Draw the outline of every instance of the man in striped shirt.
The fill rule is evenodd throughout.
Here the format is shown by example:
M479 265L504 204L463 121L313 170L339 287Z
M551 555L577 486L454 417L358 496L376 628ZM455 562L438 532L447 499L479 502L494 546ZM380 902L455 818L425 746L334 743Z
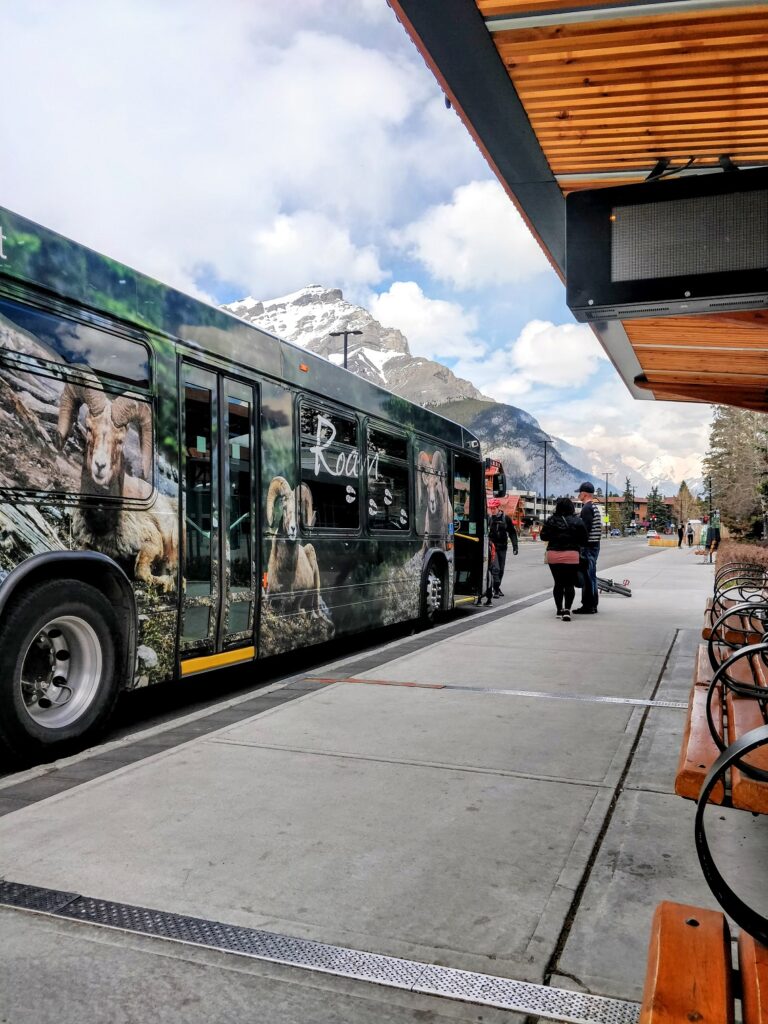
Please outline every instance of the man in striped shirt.
M585 481L580 486L577 498L583 505L580 515L587 529L588 541L583 553L587 563L582 590L582 605L574 610L573 614L598 614L598 595L596 567L599 554L602 529L600 508L595 499L595 489L592 483Z

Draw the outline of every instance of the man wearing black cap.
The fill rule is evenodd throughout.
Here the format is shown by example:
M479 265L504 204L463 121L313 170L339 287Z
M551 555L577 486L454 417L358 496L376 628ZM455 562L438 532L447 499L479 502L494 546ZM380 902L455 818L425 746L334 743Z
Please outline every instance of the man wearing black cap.
M599 554L602 531L600 508L595 499L595 489L592 483L585 481L580 486L577 497L583 504L581 515L587 529L588 541L584 550L584 555L587 563L582 590L582 605L574 610L573 614L597 614L598 608L598 595L596 569Z

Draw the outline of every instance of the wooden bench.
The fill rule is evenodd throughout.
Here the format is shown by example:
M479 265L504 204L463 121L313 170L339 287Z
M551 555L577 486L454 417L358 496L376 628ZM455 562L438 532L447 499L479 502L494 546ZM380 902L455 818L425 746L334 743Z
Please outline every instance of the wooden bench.
M740 646L762 642L766 637L764 617L768 615L768 611L765 600L754 600L749 608L745 607L748 602L726 599L716 605L711 597L707 603L702 630L702 638L711 643L718 643L734 648Z
M644 990L638 1024L732 1024L736 1019L736 999L741 998L741 1019L744 1024L768 1024L768 949L743 932L738 936L737 951L738 966L734 968L731 934L725 915L720 912L665 901L656 908L653 920Z
M675 778L675 793L697 801L705 778L721 751L713 736L707 720L706 703L714 674L710 662L710 648L702 643L698 648L683 740ZM717 684L712 699L712 715L715 728L723 746L727 746L753 729L767 723L765 713L756 697L737 693L722 684ZM719 781L711 793L710 801L718 804L727 803L738 808L759 813L768 813L768 782L755 779L735 766L727 775L727 788ZM728 668L728 679L745 687L765 689L768 699L768 668L761 658L746 652ZM750 766L768 772L768 745L752 752L743 762Z

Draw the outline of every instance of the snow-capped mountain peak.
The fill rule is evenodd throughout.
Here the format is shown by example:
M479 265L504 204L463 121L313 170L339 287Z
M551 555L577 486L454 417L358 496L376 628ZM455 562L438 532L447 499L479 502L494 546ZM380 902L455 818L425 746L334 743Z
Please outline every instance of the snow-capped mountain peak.
M467 398L484 398L471 383L455 376L450 369L436 362L412 356L405 336L399 330L382 326L368 311L345 300L340 289L310 285L300 290L274 299L258 300L251 296L226 305L226 310L256 326L328 359L338 365L343 364L344 338L330 336L334 332L348 330L362 333L348 336L348 368L359 375L410 400L424 404L426 394L432 406Z

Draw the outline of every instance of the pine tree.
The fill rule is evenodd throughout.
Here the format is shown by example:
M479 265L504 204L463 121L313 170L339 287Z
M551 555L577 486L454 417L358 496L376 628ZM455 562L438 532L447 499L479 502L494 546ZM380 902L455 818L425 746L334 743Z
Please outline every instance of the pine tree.
M768 464L765 415L754 411L725 406L716 406L710 430L709 448L703 464L705 476L705 499L708 505L710 482L712 507L720 510L722 522L736 533L745 534L756 528L761 529L768 495L765 487Z
M657 486L655 484L647 497L648 510L647 515L652 529L656 529L661 528L667 524L668 518L667 508Z
M621 508L621 513L622 529L626 530L635 519L634 494L630 479L627 475Z

